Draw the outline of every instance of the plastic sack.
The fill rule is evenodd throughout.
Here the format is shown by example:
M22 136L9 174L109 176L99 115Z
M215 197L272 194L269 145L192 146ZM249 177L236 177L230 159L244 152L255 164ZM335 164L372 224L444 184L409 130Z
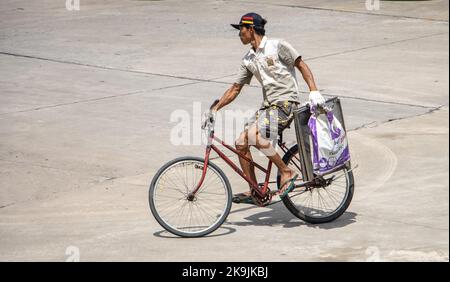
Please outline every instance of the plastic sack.
M346 133L343 127L337 118L333 115L332 111L328 111L320 113L313 109L312 108L312 113L308 123L312 137L313 165L314 173L321 175L341 166L351 159L350 157Z

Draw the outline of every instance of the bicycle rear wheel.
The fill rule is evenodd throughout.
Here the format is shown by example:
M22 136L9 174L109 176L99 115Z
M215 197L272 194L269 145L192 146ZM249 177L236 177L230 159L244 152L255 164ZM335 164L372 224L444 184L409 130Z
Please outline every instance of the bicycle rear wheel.
M156 174L151 183L149 190L149 203L152 214L160 225L168 231L178 236L185 237L199 237L207 235L217 229L226 219L231 208L232 193L228 179L222 171L217 166L210 162L202 185L196 194L194 198L189 198L188 194L194 190L201 178L204 165L204 159L193 157L181 157L173 160L164 165Z
M309 223L313 224L330 222L342 215L347 209L352 199L354 191L354 182L353 173L344 167L340 170L326 175L315 185L311 187L301 187L294 190L282 199L289 211L297 217ZM291 168L296 171L301 175L299 159L298 145L294 145L283 157L283 161ZM278 177L278 186L280 190L280 177Z

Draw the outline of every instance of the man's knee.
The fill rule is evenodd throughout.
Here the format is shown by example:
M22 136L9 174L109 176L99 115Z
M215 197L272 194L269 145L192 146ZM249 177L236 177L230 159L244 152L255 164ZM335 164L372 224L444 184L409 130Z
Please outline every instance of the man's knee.
M235 146L238 151L241 152L247 152L249 148L248 141L247 131L244 131L235 142Z
M258 130L256 126L252 126L252 127L248 129L247 134L247 141L249 146L256 146L257 144L257 140L259 136L258 135Z
M265 149L270 147L271 145L269 141L262 137L260 133L257 128L258 127L252 127L248 132L248 136L249 144L259 149Z

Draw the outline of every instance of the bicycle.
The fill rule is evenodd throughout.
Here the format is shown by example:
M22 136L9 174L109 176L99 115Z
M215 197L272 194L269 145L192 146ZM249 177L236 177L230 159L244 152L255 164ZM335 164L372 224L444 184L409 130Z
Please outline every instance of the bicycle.
M254 202L257 206L264 207L278 202L272 202L273 196L278 195L281 187L279 172L276 180L270 181L272 162L269 160L266 168L242 155L235 149L214 135L214 120L210 120L202 129L207 133L208 139L204 158L194 157L180 157L168 162L160 168L152 180L149 190L149 203L152 214L162 227L173 234L182 237L199 237L204 236L214 231L224 223L230 211L232 203L232 190L228 179L222 170L209 160L212 149L223 160L251 186L251 195ZM286 196L280 199L291 213L303 221L313 224L326 223L334 220L343 214L348 207L352 199L354 191L354 180L352 170L348 164L325 175L316 175L310 180L306 180L301 168L301 155L297 144L288 149L280 132L277 142L284 154L283 161L301 176L296 180L294 189ZM264 183L255 183L213 143L213 140L251 163L265 174ZM268 185L277 183L278 191L272 191Z

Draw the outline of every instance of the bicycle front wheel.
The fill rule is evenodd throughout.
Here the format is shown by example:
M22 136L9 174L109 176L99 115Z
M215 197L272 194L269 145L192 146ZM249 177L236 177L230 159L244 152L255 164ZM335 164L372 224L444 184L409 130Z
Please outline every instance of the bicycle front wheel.
M204 159L193 157L182 157L171 161L164 165L157 173L152 180L149 190L149 203L152 214L160 225L168 231L178 236L185 237L199 237L207 235L217 229L226 219L231 209L232 197L231 187L227 178L223 172L213 163L209 162L206 174L202 185L193 199L187 196L195 189L201 178L204 165Z
M344 167L340 170L323 176L317 184L310 187L303 187L297 188L283 198L283 202L290 212L300 219L313 224L330 222L336 219L346 211L352 199L354 191L354 180L353 173ZM299 158L298 145L294 145L283 157L283 161L292 169L296 171L301 175ZM280 187L280 177L278 177L278 187Z

